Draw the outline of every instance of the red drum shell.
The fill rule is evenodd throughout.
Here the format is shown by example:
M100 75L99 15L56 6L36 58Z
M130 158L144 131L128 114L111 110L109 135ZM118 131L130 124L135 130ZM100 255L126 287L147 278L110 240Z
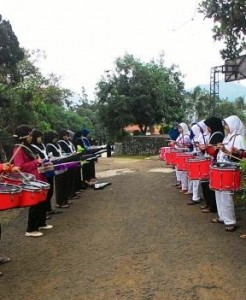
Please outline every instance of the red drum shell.
M42 193L42 189L31 185L29 184L21 184L20 186L22 190L21 195L20 201L19 203L19 207L27 207L37 205L40 201L40 200Z
M211 158L191 158L193 159L188 159L187 164L188 164L187 171L188 178L191 180L196 180L207 181L209 180L210 172Z
M38 188L42 190L41 191L40 195L39 202L41 202L45 201L47 197L48 191L50 188L50 184L46 183L47 182L36 180L32 180L34 181L29 181L28 184L30 185Z
M2 176L2 180L3 182L15 185L19 185L23 183L26 180L35 180L35 176L29 173L26 173L22 172L22 174L21 174L17 172L15 173L5 173L0 176Z
M177 154L177 169L180 171L187 171L187 160L193 157L193 154L189 153L179 153L181 154Z
M180 151L176 150L170 150L170 153L166 153L166 164L169 165L176 165L177 163L177 155L181 153Z
M4 183L0 183L0 210L7 210L12 208L19 207L20 197L21 199L21 194L22 190L21 189L19 186L12 185Z
M209 183L210 189L220 191L236 191L240 189L241 187L241 173L239 169L235 167L231 167L233 166L222 168L224 167L211 166L210 169L210 178Z
M160 156L159 156L161 160L166 160L166 153L169 153L171 148L169 147L161 147L159 153L160 151Z

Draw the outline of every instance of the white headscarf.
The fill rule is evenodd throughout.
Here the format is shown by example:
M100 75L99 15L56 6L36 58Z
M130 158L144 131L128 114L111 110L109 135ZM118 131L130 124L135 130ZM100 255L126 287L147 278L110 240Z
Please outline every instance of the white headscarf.
M230 130L229 135L228 133L228 138L236 134L241 135L243 138L244 136L244 126L242 122L239 118L238 116L234 115L228 117L223 120L228 126Z
M186 123L180 123L179 125L183 130L182 135L189 135L190 133L188 126Z
M194 136L196 140L200 135L201 134L205 135L208 134L207 127L204 122L204 120L200 121L192 125L191 129L194 135Z

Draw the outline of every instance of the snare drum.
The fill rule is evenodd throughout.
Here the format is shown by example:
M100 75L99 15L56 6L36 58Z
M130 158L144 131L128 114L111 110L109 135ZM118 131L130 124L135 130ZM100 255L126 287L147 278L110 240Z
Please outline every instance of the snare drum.
M177 154L181 153L182 152L177 150L172 149L169 153L166 153L166 164L169 165L176 165L177 163Z
M22 184L24 181L29 180L35 180L35 176L31 174L22 172L21 174L17 172L15 173L4 173L1 175L2 177L3 182L11 184L18 185Z
M166 160L166 153L169 153L171 148L169 147L164 147L160 148L160 156L159 156L161 160Z
M187 164L187 174L189 179L191 180L195 180L208 181L209 179L209 175L211 162L211 158L209 157L207 158L196 158L188 159Z
M19 204L19 207L25 207L37 205L40 201L40 199L42 196L42 190L40 187L36 187L27 183L23 183L19 185L21 188L22 189L21 196Z
M209 183L210 189L214 190L223 191L236 191L240 189L241 185L241 173L239 169L235 166L210 166L210 174Z
M47 182L36 180L32 180L34 181L29 181L28 184L30 185L38 188L41 189L41 192L39 196L40 196L39 202L41 202L45 201L47 197L48 191L50 188L50 184L46 183Z
M180 171L187 171L187 160L193 157L193 154L189 153L180 153L178 154L177 155L177 169Z
M20 200L21 196L22 189L18 186L13 185L4 183L0 183L0 210L6 210L20 206L19 205Z

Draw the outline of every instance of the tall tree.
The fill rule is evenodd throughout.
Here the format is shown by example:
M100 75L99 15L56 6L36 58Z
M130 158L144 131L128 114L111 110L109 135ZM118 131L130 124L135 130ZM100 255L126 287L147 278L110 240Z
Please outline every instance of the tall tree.
M199 11L204 14L206 18L210 18L214 20L213 34L214 32L213 38L218 41L222 40L225 44L225 48L220 51L221 55L223 59L232 59L238 57L242 52L246 50L245 36L246 34L246 5L245 0L203 0L199 6Z
M18 40L14 32L13 32L11 24L7 21L3 19L0 14L0 83L6 83L10 84L15 83L20 81L20 75L16 66L18 62L24 58L24 51L20 48Z
M123 58L118 58L115 62L115 70L107 73L98 84L98 89L97 93L99 106L99 112L105 127L112 129L118 130L130 124L137 124L144 135L148 127L162 122L163 118L167 121L173 119L174 115L181 111L182 102L184 101L184 85L181 79L182 76L175 65L169 68L164 67L162 59L158 62L152 61L148 63L144 63L130 55L126 54Z

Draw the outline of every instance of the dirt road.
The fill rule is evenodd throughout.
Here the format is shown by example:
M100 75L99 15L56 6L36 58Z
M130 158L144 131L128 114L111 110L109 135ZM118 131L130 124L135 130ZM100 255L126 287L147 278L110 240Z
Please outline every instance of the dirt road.
M172 187L174 176L173 170L165 167L164 163L155 158L138 160L137 159L111 158L100 158L96 166L98 176L103 181L111 181L111 185L102 190L89 189L82 193L80 199L75 200L73 205L62 213L53 217L50 223L54 225L53 229L45 232L43 237L34 239L24 237L27 209L0 212L3 233L0 252L13 258L11 263L0 266L0 270L5 274L0 279L0 299L7 300L176 300L184 299L201 300L246 300L246 242L238 238L239 234L246 229L246 210L236 211L240 224L239 230L233 233L227 233L221 224L213 224L209 221L214 215L201 213L198 205L190 206L186 205L189 198Z

